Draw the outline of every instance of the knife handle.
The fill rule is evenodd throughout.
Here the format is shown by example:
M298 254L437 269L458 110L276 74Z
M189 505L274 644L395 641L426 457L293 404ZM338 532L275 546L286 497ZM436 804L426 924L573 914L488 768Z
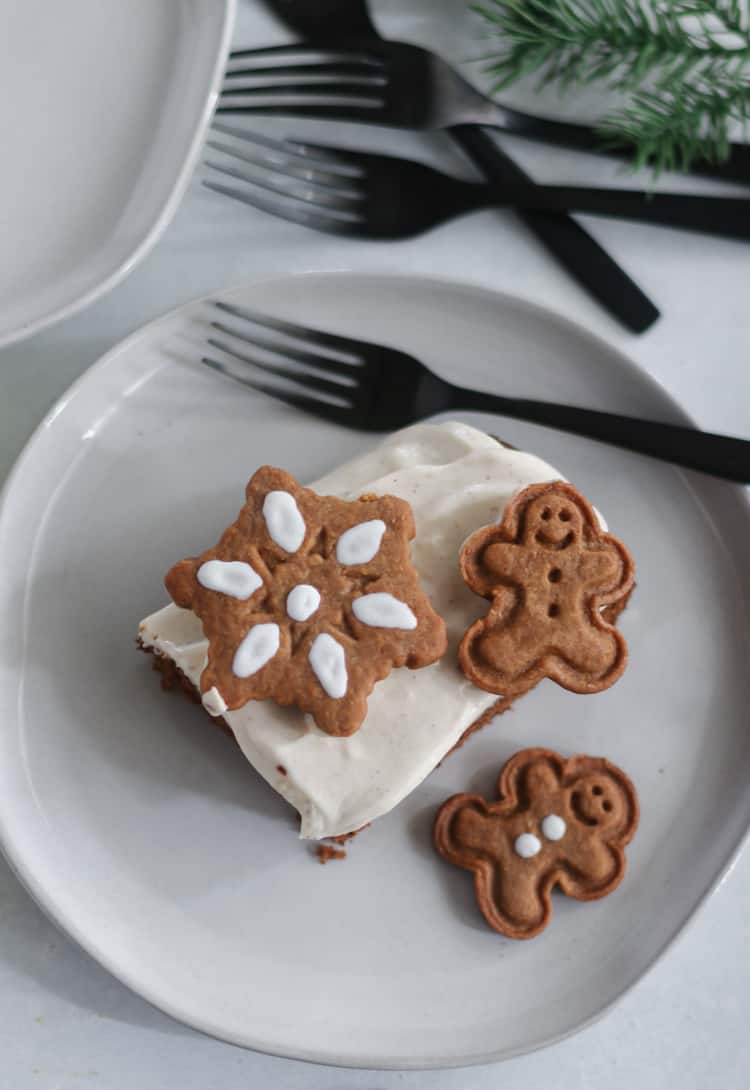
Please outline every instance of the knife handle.
M644 292L620 267L588 232L570 216L562 213L520 210L517 214L574 279L626 328L637 333L645 332L660 316L660 312ZM476 125L460 125L448 130L456 141L490 181L499 183L518 182L533 182L532 178L508 156L485 130Z

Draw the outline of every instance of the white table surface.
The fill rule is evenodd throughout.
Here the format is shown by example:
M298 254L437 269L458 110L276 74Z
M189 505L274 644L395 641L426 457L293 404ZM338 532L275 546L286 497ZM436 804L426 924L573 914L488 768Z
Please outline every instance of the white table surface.
M130 992L49 924L0 859L0 1087L10 1090L70 1090L88 1086L104 1090L236 1090L243 1088L306 1090L425 1088L460 1090L560 1088L624 1090L661 1088L743 1090L750 1080L750 853L746 850L694 923L651 973L601 1022L553 1048L497 1066L440 1072L379 1073L325 1068L250 1053L207 1038L170 1020ZM197 295L247 279L311 270L386 269L444 275L526 296L583 323L626 352L668 388L705 428L750 435L750 251L746 245L621 223L589 220L586 224L663 308L663 319L640 339L623 332L565 276L509 213L484 212L446 226L418 240L392 245L364 244L316 234L254 212L201 189L197 176L174 222L146 261L117 289L78 316L0 354L0 482L44 413L72 380L115 343L144 322ZM399 27L399 2L386 0L375 8L386 30L430 42L448 54L471 56L453 30L463 10L462 0L411 4L412 17ZM617 177L610 165L516 142L506 144L540 179L606 181ZM462 162L442 135L417 137L367 130L367 143L460 170ZM277 26L246 0L235 37L244 44L281 38ZM299 122L283 121L265 127L278 134L307 131ZM439 5L442 17L427 20Z

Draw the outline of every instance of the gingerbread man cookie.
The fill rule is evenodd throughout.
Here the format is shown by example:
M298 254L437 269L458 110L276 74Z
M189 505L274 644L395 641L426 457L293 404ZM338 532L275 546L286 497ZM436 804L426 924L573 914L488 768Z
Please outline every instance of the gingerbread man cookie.
M489 613L470 627L463 638L458 655L463 672L478 687L509 698L521 694L547 676L571 691L590 694L609 687L623 674L627 660L627 644L611 622L622 609L634 583L634 566L630 554L618 540L602 531L594 510L571 484L554 482L530 486L516 495L507 506L502 522L479 529L463 545L460 561L462 575L469 588L492 602Z
M634 785L622 771L603 758L580 755L565 759L549 749L533 748L517 752L502 768L499 778L499 801L488 802L479 795L459 794L447 800L439 810L434 826L434 841L437 851L448 861L473 872L478 906L491 927L509 937L521 939L534 937L546 927L551 915L551 892L555 886L570 897L583 901L602 898L614 890L623 878L626 866L624 849L636 831L640 812Z
M213 716L241 707L248 701L269 699L310 713L319 728L331 735L349 735L359 727L367 712L367 699L375 683L385 678L393 667L421 668L439 659L446 649L445 624L432 608L411 562L410 541L416 533L411 507L394 496L369 496L353 502L316 494L279 468L261 467L247 484L245 505L213 549L175 564L164 580L175 603L199 616L208 642L208 657L199 682L204 706Z

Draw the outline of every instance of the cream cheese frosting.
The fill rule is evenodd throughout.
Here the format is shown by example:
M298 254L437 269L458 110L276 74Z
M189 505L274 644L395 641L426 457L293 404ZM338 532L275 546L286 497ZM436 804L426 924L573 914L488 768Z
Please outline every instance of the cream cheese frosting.
M458 669L457 647L465 630L488 606L464 585L457 565L461 544L477 528L500 520L509 498L530 484L563 478L553 467L532 454L508 449L489 436L463 423L439 424L417 424L392 435L372 451L344 465L311 485L315 491L349 500L366 493L396 495L411 504L417 529L411 552L423 588L447 626L448 650L440 661L417 671L400 668L376 685L369 699L367 716L358 731L347 737L329 736L295 708L283 708L269 702L250 702L235 711L226 711L219 693L212 689L203 700L211 714L222 714L249 762L300 813L302 838L318 839L352 832L392 809L426 777L476 719L489 709L498 698L473 686ZM207 645L199 619L190 611L171 604L146 618L139 627L140 642L160 655L169 657L197 688L206 662Z

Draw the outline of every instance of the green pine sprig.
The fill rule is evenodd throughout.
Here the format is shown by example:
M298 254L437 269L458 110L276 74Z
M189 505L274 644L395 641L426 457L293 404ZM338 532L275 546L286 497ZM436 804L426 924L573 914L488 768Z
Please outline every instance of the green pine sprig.
M747 0L481 0L472 6L481 14L493 40L499 40L499 50L488 66L497 92L525 76L538 74L540 87L554 82L562 89L601 83L623 95L623 104L601 120L600 129L605 143L633 145L635 166L649 165L657 171L674 167L685 168L699 158L720 163L730 152L730 129L733 122L747 123L750 118L750 23Z

